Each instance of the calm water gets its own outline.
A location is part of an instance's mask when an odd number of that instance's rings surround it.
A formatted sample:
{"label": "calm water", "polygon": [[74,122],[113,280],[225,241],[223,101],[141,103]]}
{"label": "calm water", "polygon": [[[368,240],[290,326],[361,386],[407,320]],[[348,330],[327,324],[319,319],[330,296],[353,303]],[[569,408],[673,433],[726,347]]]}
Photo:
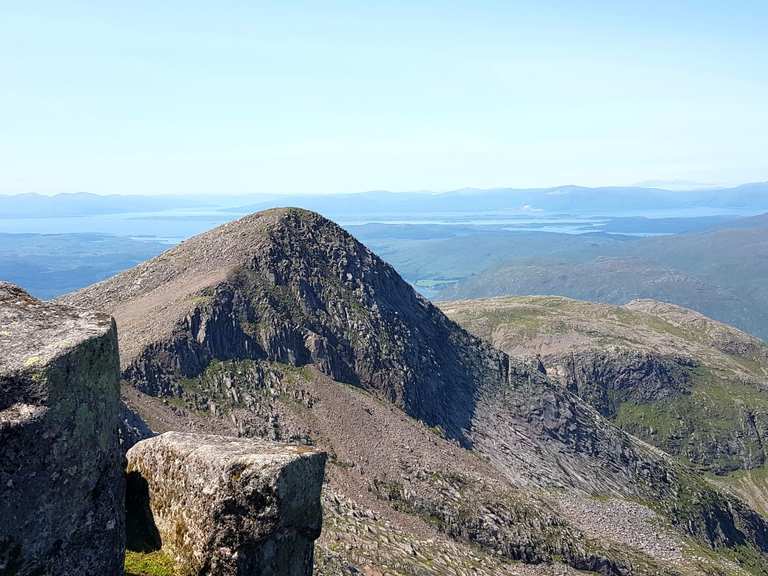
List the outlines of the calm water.
{"label": "calm water", "polygon": [[[99,233],[157,240],[169,243],[174,243],[245,215],[229,211],[174,210],[170,211],[84,216],[80,217],[28,218],[16,219],[0,218],[0,233],[30,233],[49,234],[72,233]],[[631,212],[616,214],[603,214],[592,216],[560,214],[519,214],[480,213],[418,214],[410,216],[374,213],[357,215],[353,218],[343,216],[336,219],[341,225],[361,225],[370,223],[424,225],[467,226],[478,226],[506,230],[519,230],[557,232],[570,234],[600,231],[613,218],[703,218],[717,215],[744,216],[752,213],[734,212],[726,215],[723,210],[703,209],[694,210]],[[653,230],[638,229],[618,232],[626,234],[655,234]]]}

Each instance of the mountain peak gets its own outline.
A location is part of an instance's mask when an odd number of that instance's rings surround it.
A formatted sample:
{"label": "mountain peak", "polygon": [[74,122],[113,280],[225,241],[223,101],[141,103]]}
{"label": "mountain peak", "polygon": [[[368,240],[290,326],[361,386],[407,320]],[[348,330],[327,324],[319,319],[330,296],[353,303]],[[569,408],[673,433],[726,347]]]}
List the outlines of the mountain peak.
{"label": "mountain peak", "polygon": [[[113,277],[61,298],[60,301],[74,305],[90,307],[110,312],[137,337],[123,343],[123,360],[129,360],[139,353],[143,341],[169,334],[179,318],[188,315],[205,299],[204,294],[226,281],[236,270],[267,258],[280,258],[276,251],[276,237],[297,247],[302,243],[311,243],[320,229],[325,230],[325,236],[334,236],[340,241],[350,236],[334,223],[313,212],[297,208],[276,208],[253,214],[223,225],[185,241],[154,258]],[[149,324],[155,328],[148,334]]]}
{"label": "mountain peak", "polygon": [[[275,361],[298,366],[313,363],[334,379],[368,388],[431,424],[441,424],[457,439],[469,425],[471,395],[487,375],[503,380],[501,355],[449,322],[433,305],[419,295],[388,265],[336,224],[308,210],[282,208],[256,213],[193,238],[151,260],[113,278],[62,298],[65,302],[105,310],[115,316],[121,336],[121,359],[124,376],[146,392],[159,395],[172,392],[179,378],[197,377],[211,361],[244,358]],[[478,355],[465,353],[470,348],[485,351]]]}

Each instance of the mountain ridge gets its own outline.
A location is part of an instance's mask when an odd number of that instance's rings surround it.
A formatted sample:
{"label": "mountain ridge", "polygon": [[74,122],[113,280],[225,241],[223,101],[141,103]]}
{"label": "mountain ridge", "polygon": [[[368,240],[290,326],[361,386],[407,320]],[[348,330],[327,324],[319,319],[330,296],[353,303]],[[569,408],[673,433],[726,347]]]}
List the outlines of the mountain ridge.
{"label": "mountain ridge", "polygon": [[[313,367],[340,386],[353,385],[436,431],[442,441],[454,442],[487,461],[513,488],[531,491],[569,490],[575,493],[656,500],[657,511],[684,533],[711,547],[742,546],[750,558],[768,551],[768,524],[739,501],[717,491],[666,454],[617,429],[583,401],[536,371],[463,330],[403,281],[395,271],[342,229],[315,213],[289,208],[259,213],[200,235],[129,271],[61,299],[66,303],[103,309],[115,315],[124,351],[123,377],[139,391],[177,401],[186,415],[190,409],[215,417],[225,408],[231,420],[242,409],[252,428],[236,426],[238,433],[271,434],[286,417],[284,404],[290,397],[300,401],[297,437],[324,444],[332,453],[338,432],[328,427],[330,437],[316,436],[314,418],[331,418],[313,398],[320,394],[312,377],[290,377],[291,370]],[[444,532],[471,535],[470,540],[518,559],[525,558],[506,522],[501,543],[487,533],[487,522],[467,510],[457,525],[455,504],[442,511],[445,496],[424,500],[416,497],[434,470],[407,481],[414,488],[382,488],[382,478],[360,470],[369,490],[413,512],[439,515]],[[588,552],[569,553],[569,563],[576,568],[604,569],[611,574],[627,574],[616,552]],[[282,388],[289,380],[305,382],[300,388]],[[270,373],[267,362],[289,367]],[[173,423],[172,409],[158,408]],[[365,427],[355,442],[367,443]],[[215,367],[235,363],[222,374]],[[255,362],[259,369],[248,368],[244,362]]]}
{"label": "mountain ridge", "polygon": [[768,202],[764,198],[768,182],[755,182],[734,186],[718,186],[700,189],[681,190],[644,186],[580,186],[463,188],[439,192],[431,191],[411,191],[395,192],[383,190],[313,195],[259,194],[251,199],[246,195],[218,197],[211,195],[133,195],[80,193],[63,193],[48,195],[34,193],[0,194],[0,213],[12,218],[38,218],[184,209],[206,209],[215,208],[242,213],[270,208],[277,203],[296,204],[337,218],[340,214],[361,213],[382,210],[391,214],[436,211],[471,211],[525,210],[574,211],[579,212],[609,209],[614,210],[707,207],[727,210],[741,208],[768,210]]}
{"label": "mountain ridge", "polygon": [[703,470],[724,476],[740,470],[763,470],[768,456],[763,448],[768,434],[768,399],[765,382],[768,371],[768,345],[755,337],[686,308],[652,300],[635,300],[623,306],[590,303],[562,297],[542,296],[534,297],[509,297],[440,303],[444,311],[461,325],[498,347],[535,365],[624,429]]}

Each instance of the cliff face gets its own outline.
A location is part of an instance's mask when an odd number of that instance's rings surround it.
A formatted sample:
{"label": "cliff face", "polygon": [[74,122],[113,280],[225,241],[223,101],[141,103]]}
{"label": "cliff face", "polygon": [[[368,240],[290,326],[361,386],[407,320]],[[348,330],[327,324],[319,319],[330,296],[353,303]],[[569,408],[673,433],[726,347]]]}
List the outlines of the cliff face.
{"label": "cliff face", "polygon": [[[536,529],[516,532],[518,513],[500,516],[501,528],[490,531],[488,519],[476,517],[484,492],[474,494],[470,508],[446,507],[449,500],[429,479],[466,475],[466,469],[487,462],[473,484],[491,483],[520,491],[519,498],[533,502],[531,491],[559,489],[649,500],[678,528],[713,546],[744,546],[756,554],[768,549],[765,523],[753,511],[716,491],[664,454],[620,431],[563,386],[461,329],[402,280],[393,269],[334,224],[311,212],[285,208],[256,214],[203,234],[136,268],[62,299],[99,308],[114,314],[120,328],[124,377],[142,392],[172,397],[174,413],[191,426],[234,426],[241,434],[280,435],[316,443],[333,453],[342,445],[361,467],[333,478],[351,494],[390,494],[401,512],[433,518],[442,531],[512,557],[539,561],[561,556],[575,566],[593,569],[605,563],[605,573],[626,574],[633,562],[616,551],[573,549],[569,529],[558,531],[556,547],[537,540],[526,549],[521,543]],[[414,455],[381,462],[374,445],[389,442],[405,436],[407,446],[418,435],[411,420],[373,431],[374,403],[355,425],[341,426],[353,408],[337,400],[346,383],[435,431],[434,448],[424,447],[418,456],[423,461],[436,449],[449,463],[425,469]],[[148,399],[135,396],[141,410],[167,427],[179,426],[179,420]],[[501,501],[487,503],[490,515],[503,508]],[[309,378],[301,371],[310,365],[319,373]],[[459,465],[467,453],[476,461]],[[294,381],[309,381],[297,388]]]}
{"label": "cliff face", "polygon": [[119,378],[117,335],[111,317],[35,300],[19,288],[0,282],[0,575],[122,574],[124,545],[122,457],[118,446]]}
{"label": "cliff face", "polygon": [[641,351],[615,349],[609,351],[597,349],[591,351],[572,352],[556,359],[548,356],[544,365],[546,372],[564,384],[566,388],[592,405],[604,416],[614,418],[623,403],[647,404],[677,397],[690,392],[692,376],[690,370],[696,366],[695,360],[689,358],[658,355]]}
{"label": "cliff face", "polygon": [[442,308],[463,326],[504,350],[533,364],[540,362],[548,375],[576,394],[628,432],[715,473],[722,474],[741,469],[754,469],[765,465],[768,427],[768,394],[765,389],[768,373],[768,347],[758,339],[684,308],[653,301],[635,301],[622,307],[549,297],[521,297],[445,303]]}

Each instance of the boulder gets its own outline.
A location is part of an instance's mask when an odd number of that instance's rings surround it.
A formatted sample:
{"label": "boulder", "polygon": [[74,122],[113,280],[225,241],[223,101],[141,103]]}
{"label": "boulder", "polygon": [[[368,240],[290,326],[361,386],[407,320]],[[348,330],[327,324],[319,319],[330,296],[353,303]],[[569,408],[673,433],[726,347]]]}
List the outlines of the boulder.
{"label": "boulder", "polygon": [[0,282],[0,575],[24,576],[92,575],[115,576],[122,574],[125,536],[123,514],[124,478],[118,440],[119,388],[119,365],[116,329],[110,316],[38,301],[16,286]]}
{"label": "boulder", "polygon": [[322,516],[320,499],[326,455],[309,447],[276,444],[260,440],[187,433],[169,432],[137,443],[127,452],[129,547],[145,551],[160,548],[174,560],[182,576],[204,575],[211,576],[311,576],[314,541],[320,534]]}

